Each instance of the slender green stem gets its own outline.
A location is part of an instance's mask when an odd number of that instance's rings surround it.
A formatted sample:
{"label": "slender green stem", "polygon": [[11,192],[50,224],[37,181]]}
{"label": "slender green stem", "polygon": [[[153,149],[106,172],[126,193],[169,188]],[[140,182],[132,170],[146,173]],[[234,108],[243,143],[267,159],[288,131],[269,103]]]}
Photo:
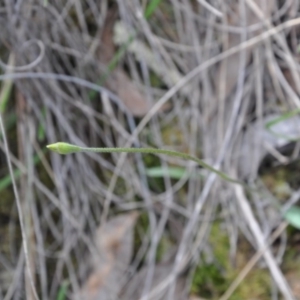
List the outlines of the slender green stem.
{"label": "slender green stem", "polygon": [[226,174],[212,167],[208,164],[204,162],[204,161],[190,155],[180,152],[168,150],[151,148],[100,148],[86,147],[82,147],[75,145],[62,142],[51,144],[46,147],[53,151],[62,154],[69,154],[79,152],[86,152],[109,153],[135,153],[156,154],[161,154],[181,158],[186,160],[190,160],[195,162],[202,167],[216,174],[223,179],[229,182],[240,184],[244,186],[244,183],[240,181],[230,177]]}
{"label": "slender green stem", "polygon": [[202,167],[210,171],[215,173],[223,179],[230,182],[237,183],[242,183],[230,177],[224,173],[212,167],[206,163],[204,161],[190,155],[183,153],[175,151],[161,149],[149,148],[81,148],[81,152],[89,152],[112,153],[123,153],[121,152],[129,153],[133,153],[156,154],[162,154],[170,156],[177,157],[187,160],[190,160],[195,162]]}

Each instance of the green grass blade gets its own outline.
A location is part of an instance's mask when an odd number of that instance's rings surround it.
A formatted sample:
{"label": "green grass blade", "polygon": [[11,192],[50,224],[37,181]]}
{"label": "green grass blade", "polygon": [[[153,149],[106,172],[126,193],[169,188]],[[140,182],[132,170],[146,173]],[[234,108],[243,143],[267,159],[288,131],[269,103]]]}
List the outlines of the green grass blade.
{"label": "green grass blade", "polygon": [[56,300],[65,300],[67,295],[67,290],[69,285],[69,281],[65,280],[61,285],[59,290],[57,296]]}
{"label": "green grass blade", "polygon": [[297,109],[287,112],[276,118],[266,123],[266,127],[267,129],[271,129],[271,127],[287,119],[291,118],[296,115],[300,113],[300,109],[298,107]]}
{"label": "green grass blade", "polygon": [[[6,79],[8,80],[4,80],[0,94],[0,113],[2,113],[3,114],[6,110],[6,108],[12,92],[13,82],[13,80],[11,79]],[[8,65],[10,66],[14,66],[14,55],[11,54],[9,57]],[[11,73],[11,71],[9,69],[5,72],[7,73]]]}
{"label": "green grass blade", "polygon": [[[102,85],[104,84],[111,73],[116,67],[120,60],[122,59],[128,48],[134,39],[134,35],[131,35],[128,39],[126,43],[120,47],[114,56],[109,63],[107,68],[107,72],[98,80],[97,84],[101,86]],[[145,14],[145,18],[148,19],[150,18],[156,9],[159,4],[160,4],[161,0],[151,0],[147,7],[146,6]],[[93,90],[89,94],[89,99],[92,100],[95,98],[98,92],[97,92]]]}
{"label": "green grass blade", "polygon": [[[39,142],[42,142],[45,138],[45,127],[43,123],[41,122],[39,122],[37,133],[37,137]],[[46,110],[45,105],[42,110],[42,115],[44,120],[46,116]]]}
{"label": "green grass blade", "polygon": [[[11,129],[16,123],[17,118],[16,117],[15,113],[11,113],[7,115],[6,115],[4,119],[5,123],[5,127],[7,131]],[[2,133],[0,133],[0,139],[2,139]]]}
{"label": "green grass blade", "polygon": [[[109,76],[116,67],[120,60],[122,59],[126,52],[129,46],[133,40],[134,38],[133,34],[132,36],[130,36],[125,44],[120,47],[114,56],[109,63],[107,69],[106,73],[98,80],[97,84],[100,86],[102,86],[106,81]],[[98,92],[94,90],[89,93],[89,99],[92,100],[95,98]]]}
{"label": "green grass blade", "polygon": [[298,108],[291,111],[287,112],[276,118],[266,123],[265,128],[270,131],[273,135],[287,140],[288,141],[297,141],[300,139],[291,137],[281,134],[279,134],[272,130],[272,127],[277,124],[291,118],[300,113],[300,108]]}
{"label": "green grass blade", "polygon": [[294,206],[293,206],[285,212],[284,217],[287,222],[294,227],[298,229],[300,229],[300,207]]}
{"label": "green grass blade", "polygon": [[161,0],[151,0],[149,4],[147,6],[144,14],[146,19],[149,19],[155,11],[159,4],[160,4]]}
{"label": "green grass blade", "polygon": [[[0,192],[6,188],[11,185],[12,181],[10,175],[7,175],[1,179],[0,182]],[[13,173],[14,175],[15,180],[19,179],[22,173],[19,169],[15,169]]]}
{"label": "green grass blade", "polygon": [[170,167],[166,168],[158,167],[154,167],[146,169],[146,174],[148,177],[155,178],[161,178],[167,176],[171,178],[171,179],[175,179],[179,180],[184,177],[193,178],[203,178],[204,176],[198,172],[197,173],[193,172],[190,173],[186,171],[186,169],[182,167]]}
{"label": "green grass blade", "polygon": [[[11,185],[12,181],[11,176],[9,175],[7,175],[1,179],[0,180],[0,192],[6,188]],[[20,170],[21,169],[16,168],[13,172],[15,180],[17,180],[25,173]],[[40,162],[40,157],[37,155],[35,155],[33,159],[34,166]],[[45,152],[46,148],[42,151]]]}
{"label": "green grass blade", "polygon": [[173,179],[180,179],[188,174],[187,173],[185,169],[186,168],[176,167],[170,167],[166,168],[160,167],[152,167],[154,168],[150,168],[146,169],[146,174],[148,177],[157,178],[161,178],[167,176]]}

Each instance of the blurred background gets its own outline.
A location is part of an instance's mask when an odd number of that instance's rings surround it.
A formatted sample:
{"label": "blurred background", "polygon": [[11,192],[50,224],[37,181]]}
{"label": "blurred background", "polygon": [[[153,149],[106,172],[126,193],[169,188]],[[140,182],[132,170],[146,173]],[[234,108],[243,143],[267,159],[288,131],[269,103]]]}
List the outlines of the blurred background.
{"label": "blurred background", "polygon": [[[0,0],[0,299],[56,299],[133,300],[168,299],[172,300],[229,299],[300,299],[300,231],[285,221],[299,226],[300,215],[296,205],[300,195],[299,157],[300,113],[300,9],[298,0],[110,0],[28,0]],[[47,151],[46,144],[62,141],[85,147],[151,147],[178,151],[196,156],[230,176],[245,182],[244,186],[230,183],[189,161],[161,155],[78,153],[64,156]],[[289,216],[284,213],[292,207]]]}

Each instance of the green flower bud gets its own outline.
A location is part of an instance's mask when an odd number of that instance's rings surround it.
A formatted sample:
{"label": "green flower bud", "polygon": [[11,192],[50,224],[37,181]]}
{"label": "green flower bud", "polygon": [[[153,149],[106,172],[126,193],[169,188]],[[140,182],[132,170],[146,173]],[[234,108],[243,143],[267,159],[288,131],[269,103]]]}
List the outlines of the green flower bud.
{"label": "green flower bud", "polygon": [[47,144],[47,148],[51,150],[60,154],[69,154],[79,152],[81,151],[81,148],[75,145],[67,143],[61,142],[60,142],[52,144],[48,145]]}

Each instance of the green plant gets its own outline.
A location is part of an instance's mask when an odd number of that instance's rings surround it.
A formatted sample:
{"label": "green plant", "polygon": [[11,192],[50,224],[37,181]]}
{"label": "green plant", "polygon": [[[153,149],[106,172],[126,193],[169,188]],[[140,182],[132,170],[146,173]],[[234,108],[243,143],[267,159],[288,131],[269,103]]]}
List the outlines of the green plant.
{"label": "green plant", "polygon": [[144,14],[146,19],[149,19],[152,15],[158,6],[160,4],[161,0],[151,0],[146,9]]}
{"label": "green plant", "polygon": [[70,284],[68,280],[64,280],[66,281],[63,281],[58,292],[56,299],[59,300],[64,300],[66,299],[67,291],[69,284]]}
{"label": "green plant", "polygon": [[296,138],[292,137],[282,134],[280,134],[276,132],[272,129],[273,126],[284,121],[292,118],[298,114],[300,113],[300,109],[298,108],[291,111],[284,113],[278,117],[275,118],[266,123],[265,128],[270,131],[273,135],[291,142],[295,142],[299,141],[299,138]]}
{"label": "green plant", "polygon": [[157,154],[161,154],[178,157],[186,160],[190,160],[195,162],[204,168],[216,174],[221,178],[229,182],[235,183],[239,184],[244,185],[244,183],[231,177],[224,173],[212,167],[208,164],[204,162],[204,161],[190,155],[180,152],[168,150],[151,148],[102,148],[82,147],[75,145],[67,143],[62,142],[58,142],[47,146],[47,148],[51,150],[60,154],[68,154],[82,152],[88,152],[111,153],[134,153]]}
{"label": "green plant", "polygon": [[[75,145],[63,142],[60,142],[48,145],[47,148],[53,151],[63,155],[81,152],[86,152],[109,153],[133,153],[156,154],[154,155],[160,154],[177,157],[187,160],[190,160],[195,162],[202,167],[216,174],[221,178],[226,181],[242,185],[248,188],[244,183],[231,177],[224,173],[214,168],[202,160],[187,154],[180,152],[168,150],[151,148],[102,148],[86,147],[82,147]],[[284,214],[284,218],[289,222],[289,224],[297,228],[300,228],[300,210],[294,206],[293,206]]]}
{"label": "green plant", "polygon": [[[4,81],[1,88],[0,95],[0,113],[2,113],[3,114],[6,110],[8,103],[12,93],[13,84],[13,80],[9,78],[5,80]],[[9,60],[8,64],[12,66],[14,66],[14,62],[15,60],[14,55],[11,54],[9,58]],[[10,73],[10,69],[9,68],[8,71],[5,73],[8,74]]]}
{"label": "green plant", "polygon": [[[108,65],[107,70],[103,76],[99,79],[97,83],[98,85],[102,85],[104,84],[111,73],[113,71],[124,56],[128,48],[133,41],[136,35],[132,34],[128,39],[124,45],[118,49],[118,50],[114,56],[110,61]],[[146,9],[144,13],[145,19],[149,19],[155,11],[158,5],[160,4],[161,0],[151,0]],[[96,97],[97,93],[97,91],[91,91],[89,94],[89,98],[92,100]]]}
{"label": "green plant", "polygon": [[284,217],[287,222],[294,227],[300,230],[300,208],[296,206],[293,206],[287,210],[284,214]]}
{"label": "green plant", "polygon": [[164,168],[160,166],[159,167],[155,167],[147,168],[146,170],[146,174],[148,177],[155,178],[162,178],[165,176],[171,177],[169,178],[174,179],[180,180],[184,177],[191,178],[201,178],[205,177],[199,172],[197,173],[195,172],[189,173],[185,168],[181,167],[172,167]]}
{"label": "green plant", "polygon": [[[9,174],[0,179],[0,192],[4,190],[6,188],[11,185],[12,181],[12,177],[11,178],[10,174]],[[22,170],[19,168],[15,168],[13,171],[13,175],[15,180],[18,180],[21,176],[22,174],[26,173],[26,170]],[[33,164],[36,165],[40,162],[40,157],[37,155],[36,154],[33,158]],[[45,150],[46,149],[43,149],[43,153]]]}

